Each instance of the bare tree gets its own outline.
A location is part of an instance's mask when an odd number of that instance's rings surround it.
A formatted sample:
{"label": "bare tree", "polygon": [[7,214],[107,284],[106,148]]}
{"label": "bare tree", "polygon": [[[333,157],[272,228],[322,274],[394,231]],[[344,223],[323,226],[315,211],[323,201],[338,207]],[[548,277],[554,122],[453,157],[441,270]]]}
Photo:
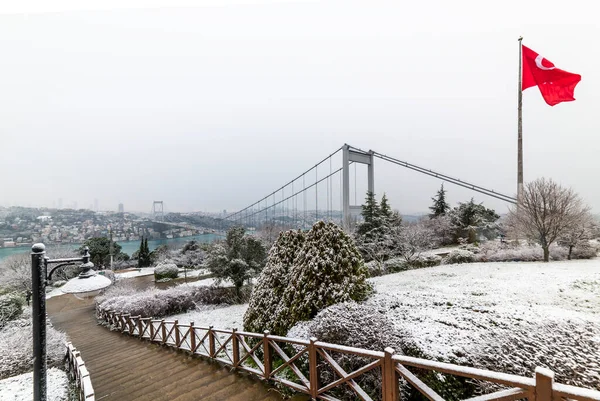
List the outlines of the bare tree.
{"label": "bare tree", "polygon": [[435,243],[435,232],[424,224],[424,222],[417,222],[419,223],[408,224],[398,231],[398,239],[399,247],[398,251],[400,255],[407,263],[411,263],[415,259],[419,258],[421,252],[427,249],[431,249]]}
{"label": "bare tree", "polygon": [[560,235],[558,239],[558,243],[568,248],[569,252],[567,256],[570,261],[574,247],[583,248],[589,248],[590,244],[589,240],[593,238],[593,235],[596,228],[596,219],[589,213],[582,213],[580,217],[570,228]]}
{"label": "bare tree", "polygon": [[516,207],[510,208],[507,224],[510,229],[516,234],[539,243],[542,247],[545,262],[549,262],[549,248],[560,236],[577,227],[589,210],[578,195],[570,188],[565,188],[550,179],[541,178],[526,184]]}

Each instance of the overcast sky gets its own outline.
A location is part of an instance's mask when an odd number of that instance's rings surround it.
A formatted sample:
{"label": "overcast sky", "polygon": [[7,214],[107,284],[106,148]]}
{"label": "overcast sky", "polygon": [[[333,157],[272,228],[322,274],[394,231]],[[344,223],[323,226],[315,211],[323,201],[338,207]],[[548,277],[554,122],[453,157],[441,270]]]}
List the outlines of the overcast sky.
{"label": "overcast sky", "polygon": [[[600,211],[599,158],[600,152],[600,69],[598,7],[593,1],[455,1],[437,0],[416,2],[338,1],[152,1],[52,1],[22,1],[0,7],[0,205],[54,206],[61,197],[65,207],[76,200],[79,207],[89,207],[97,197],[101,209],[114,209],[123,201],[126,210],[150,211],[153,200],[163,200],[168,211],[239,209],[274,190],[345,143],[374,150],[508,194],[516,193],[516,118],[518,39],[562,69],[583,75],[575,93],[576,101],[549,107],[535,87],[524,91],[524,169],[526,181],[545,175],[577,190],[596,212]],[[425,212],[441,181],[376,161],[376,194],[386,192],[394,207],[405,213]],[[447,184],[452,204],[472,197],[505,213],[506,204]],[[358,204],[365,186],[359,183]]]}

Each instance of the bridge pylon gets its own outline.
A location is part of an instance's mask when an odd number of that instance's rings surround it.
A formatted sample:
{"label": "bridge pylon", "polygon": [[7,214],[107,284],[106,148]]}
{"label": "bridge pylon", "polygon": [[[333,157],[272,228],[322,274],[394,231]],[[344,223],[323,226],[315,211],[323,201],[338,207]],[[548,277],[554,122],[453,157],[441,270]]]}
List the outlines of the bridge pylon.
{"label": "bridge pylon", "polygon": [[163,222],[164,220],[164,205],[163,201],[153,201],[153,207],[152,212],[153,216],[153,220],[159,222]]}
{"label": "bridge pylon", "polygon": [[368,167],[368,181],[367,185],[368,191],[374,193],[374,152],[372,151],[365,152],[358,149],[354,148],[347,144],[342,147],[343,158],[342,175],[342,204],[343,224],[345,229],[349,229],[355,217],[359,215],[362,210],[361,205],[350,205],[350,171],[349,167],[351,163],[355,163],[366,164]]}

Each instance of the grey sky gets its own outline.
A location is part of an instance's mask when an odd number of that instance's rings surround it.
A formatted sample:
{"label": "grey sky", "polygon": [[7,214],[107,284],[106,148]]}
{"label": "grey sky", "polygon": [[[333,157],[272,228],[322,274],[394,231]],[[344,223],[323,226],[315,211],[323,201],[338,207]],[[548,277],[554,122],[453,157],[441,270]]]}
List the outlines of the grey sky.
{"label": "grey sky", "polygon": [[[86,208],[97,198],[102,209],[115,209],[121,201],[127,210],[149,211],[153,200],[163,200],[169,211],[236,209],[247,205],[300,173],[344,143],[375,150],[512,195],[516,189],[516,132],[517,38],[561,68],[583,75],[575,93],[576,101],[548,107],[536,87],[524,91],[525,181],[545,175],[576,189],[595,210],[600,212],[600,187],[595,183],[598,173],[600,72],[598,6],[592,1],[496,1],[435,1],[421,2],[328,1],[324,2],[232,1],[220,6],[217,2],[151,2],[195,7],[139,8],[140,2],[90,2],[92,10],[74,10],[73,2],[58,2],[55,9],[33,1],[11,8],[0,6],[0,194],[0,204],[51,205],[60,198]],[[441,182],[379,161],[376,165],[376,193],[387,192],[394,207],[405,213],[425,211]],[[505,212],[505,204],[447,185],[452,203],[472,197]]]}

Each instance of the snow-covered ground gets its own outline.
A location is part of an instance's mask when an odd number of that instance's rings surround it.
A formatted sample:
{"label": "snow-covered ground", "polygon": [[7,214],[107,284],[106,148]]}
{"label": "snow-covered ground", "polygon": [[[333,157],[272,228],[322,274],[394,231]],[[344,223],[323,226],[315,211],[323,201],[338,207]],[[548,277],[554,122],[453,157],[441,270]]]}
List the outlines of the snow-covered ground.
{"label": "snow-covered ground", "polygon": [[249,304],[241,304],[239,305],[227,305],[223,306],[213,305],[200,305],[198,309],[177,315],[170,316],[166,319],[171,320],[177,319],[182,324],[189,324],[192,320],[196,326],[205,327],[213,326],[222,329],[230,329],[237,328],[241,330],[243,327],[243,316]]}
{"label": "snow-covered ground", "polygon": [[[560,322],[566,322],[574,327],[584,327],[586,332],[600,327],[600,259],[540,263],[522,263],[518,262],[448,265],[402,272],[371,279],[377,293],[365,302],[374,306],[392,320],[395,326],[429,358],[466,362],[460,356],[471,354],[490,342],[490,336],[511,331],[528,331],[536,325]],[[194,321],[196,325],[227,329],[243,327],[243,314],[247,308],[247,304],[221,307],[211,306],[170,317],[178,319],[181,324]],[[600,331],[590,333],[597,342],[598,361],[600,359]]]}
{"label": "snow-covered ground", "polygon": [[[600,323],[600,259],[542,263],[480,263],[440,266],[372,278],[377,293],[367,301],[389,317],[400,331],[404,332],[428,357],[461,360],[461,356],[487,341],[491,332],[518,330],[549,322]],[[596,332],[596,338],[600,343],[600,332]]]}
{"label": "snow-covered ground", "polygon": [[[0,381],[0,401],[29,401],[33,399],[33,373],[29,372],[24,374],[7,378]],[[56,368],[52,368],[47,371],[47,399],[51,401],[64,401],[68,400],[68,380],[67,373]]]}
{"label": "snow-covered ground", "polygon": [[143,268],[131,270],[124,272],[115,271],[115,279],[131,278],[145,276],[154,274],[154,267],[149,267],[151,268]]}

